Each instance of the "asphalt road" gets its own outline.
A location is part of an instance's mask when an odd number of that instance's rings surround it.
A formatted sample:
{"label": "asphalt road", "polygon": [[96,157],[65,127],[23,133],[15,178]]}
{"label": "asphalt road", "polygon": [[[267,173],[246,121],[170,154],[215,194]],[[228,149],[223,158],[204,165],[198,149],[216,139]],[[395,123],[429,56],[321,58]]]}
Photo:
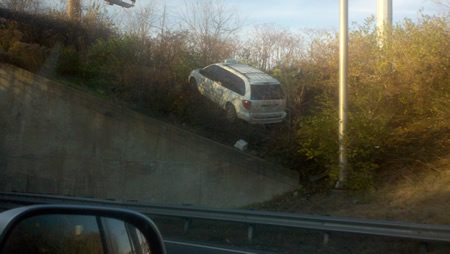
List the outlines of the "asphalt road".
{"label": "asphalt road", "polygon": [[166,248],[168,254],[275,254],[273,253],[249,250],[238,249],[227,247],[221,246],[217,246],[201,244],[182,242],[176,241],[164,240]]}

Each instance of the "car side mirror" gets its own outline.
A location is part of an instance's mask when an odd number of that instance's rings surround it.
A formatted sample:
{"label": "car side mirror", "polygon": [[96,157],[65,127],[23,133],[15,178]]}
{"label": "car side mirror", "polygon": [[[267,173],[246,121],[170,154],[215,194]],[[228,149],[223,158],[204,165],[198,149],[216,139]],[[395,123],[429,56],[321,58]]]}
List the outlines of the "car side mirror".
{"label": "car side mirror", "polygon": [[98,254],[111,253],[130,253],[143,254],[149,253],[166,254],[165,247],[160,233],[155,224],[147,217],[139,213],[129,210],[113,208],[88,206],[60,205],[36,205],[26,207],[16,208],[0,213],[0,253],[4,254],[17,253],[88,253]]}

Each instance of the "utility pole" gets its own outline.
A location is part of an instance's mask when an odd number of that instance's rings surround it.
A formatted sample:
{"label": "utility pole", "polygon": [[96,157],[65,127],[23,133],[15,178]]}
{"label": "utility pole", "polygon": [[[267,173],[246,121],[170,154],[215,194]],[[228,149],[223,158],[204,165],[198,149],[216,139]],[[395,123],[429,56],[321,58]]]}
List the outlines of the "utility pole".
{"label": "utility pole", "polygon": [[379,47],[383,47],[383,45],[386,35],[386,28],[392,26],[393,14],[392,0],[377,0],[377,20],[376,24],[377,28],[377,42]]}
{"label": "utility pole", "polygon": [[81,18],[81,1],[79,0],[68,0],[67,5],[67,14],[69,19],[74,20],[80,20]]}
{"label": "utility pole", "polygon": [[340,168],[339,178],[335,186],[336,189],[342,188],[342,185],[346,179],[347,172],[348,166],[347,158],[346,139],[346,133],[348,117],[347,116],[348,109],[347,104],[347,93],[348,81],[347,77],[348,73],[348,0],[340,0],[340,26],[339,39],[340,43],[339,54],[339,170]]}

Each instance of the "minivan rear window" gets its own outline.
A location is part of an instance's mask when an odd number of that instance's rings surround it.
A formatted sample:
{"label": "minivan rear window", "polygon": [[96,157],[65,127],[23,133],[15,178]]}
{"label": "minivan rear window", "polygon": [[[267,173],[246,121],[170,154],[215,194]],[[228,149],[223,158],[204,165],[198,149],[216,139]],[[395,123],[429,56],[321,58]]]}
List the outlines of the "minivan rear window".
{"label": "minivan rear window", "polygon": [[251,100],[268,100],[283,99],[284,97],[284,93],[281,87],[281,85],[277,84],[269,84],[265,85],[251,85]]}

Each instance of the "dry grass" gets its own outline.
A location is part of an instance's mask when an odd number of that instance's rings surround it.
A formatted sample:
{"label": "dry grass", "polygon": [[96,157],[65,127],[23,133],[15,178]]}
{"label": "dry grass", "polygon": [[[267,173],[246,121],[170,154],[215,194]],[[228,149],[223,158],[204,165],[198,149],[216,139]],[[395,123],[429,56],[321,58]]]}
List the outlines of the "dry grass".
{"label": "dry grass", "polygon": [[400,179],[383,183],[379,189],[368,194],[342,193],[320,194],[316,194],[309,197],[301,194],[290,193],[269,202],[255,205],[251,208],[266,210],[313,214],[384,220],[403,221],[408,222],[432,224],[450,225],[450,155],[438,159],[432,164],[418,163],[413,167],[402,171]]}
{"label": "dry grass", "polygon": [[[445,224],[450,225],[450,155],[445,158],[441,158],[433,164],[419,164],[410,170],[409,174],[405,173],[403,179],[394,185],[386,184],[376,194],[375,203],[369,203],[366,210],[355,206],[353,213],[356,215],[366,213],[366,217],[377,218],[392,219],[412,222],[436,224]],[[420,172],[415,174],[412,172]]]}

